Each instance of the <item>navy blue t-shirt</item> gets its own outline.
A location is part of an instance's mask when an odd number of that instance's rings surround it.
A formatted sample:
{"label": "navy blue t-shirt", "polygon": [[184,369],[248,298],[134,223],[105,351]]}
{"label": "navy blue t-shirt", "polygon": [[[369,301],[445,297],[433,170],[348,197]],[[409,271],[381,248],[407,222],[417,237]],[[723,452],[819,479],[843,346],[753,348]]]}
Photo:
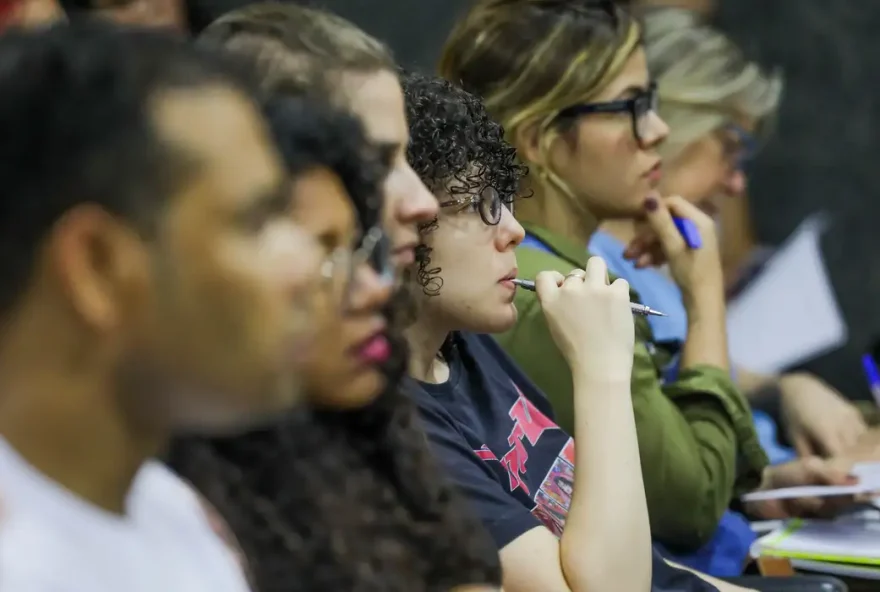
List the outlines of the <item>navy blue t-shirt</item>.
{"label": "navy blue t-shirt", "polygon": [[[573,439],[554,423],[552,410],[548,401],[490,336],[461,333],[452,335],[454,347],[449,361],[450,379],[441,385],[408,380],[408,387],[418,407],[422,422],[434,452],[455,484],[468,498],[494,540],[499,550],[529,530],[542,525],[558,536],[562,533],[571,498],[575,460]],[[718,589],[689,572],[669,567],[655,551],[653,565],[653,586],[654,591],[710,592]]]}

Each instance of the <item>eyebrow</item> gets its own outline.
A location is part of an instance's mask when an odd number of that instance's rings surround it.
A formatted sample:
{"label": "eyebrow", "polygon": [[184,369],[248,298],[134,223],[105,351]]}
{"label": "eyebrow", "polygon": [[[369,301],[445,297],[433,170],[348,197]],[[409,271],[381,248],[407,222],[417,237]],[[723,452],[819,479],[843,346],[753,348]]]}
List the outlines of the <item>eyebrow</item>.
{"label": "eyebrow", "polygon": [[262,188],[254,199],[243,208],[243,213],[247,215],[260,214],[279,214],[289,210],[296,200],[296,196],[290,191],[291,187],[291,182],[287,179],[282,179],[273,187]]}
{"label": "eyebrow", "polygon": [[385,164],[389,166],[393,163],[394,159],[401,150],[403,144],[392,142],[376,142],[375,147],[381,161]]}
{"label": "eyebrow", "polygon": [[632,84],[619,93],[617,95],[617,99],[623,99],[630,98],[637,94],[646,92],[650,83],[643,84]]}

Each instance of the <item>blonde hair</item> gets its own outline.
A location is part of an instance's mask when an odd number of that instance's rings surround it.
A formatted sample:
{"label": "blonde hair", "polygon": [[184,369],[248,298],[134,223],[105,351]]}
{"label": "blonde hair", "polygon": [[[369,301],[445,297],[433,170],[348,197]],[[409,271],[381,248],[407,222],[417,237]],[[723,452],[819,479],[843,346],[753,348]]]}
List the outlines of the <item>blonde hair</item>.
{"label": "blonde hair", "polygon": [[759,65],[746,59],[736,44],[719,31],[704,23],[697,13],[677,8],[655,8],[644,13],[644,38],[649,70],[658,84],[661,116],[670,127],[670,134],[661,149],[666,157],[674,157],[689,144],[738,117],[745,117],[755,120],[762,134],[769,133],[781,98],[783,84],[779,72],[765,73]]}
{"label": "blonde hair", "polygon": [[332,13],[288,3],[261,2],[227,13],[205,29],[199,38],[200,42],[218,44],[230,52],[248,60],[259,75],[263,91],[269,93],[329,93],[334,100],[340,100],[332,85],[325,85],[327,75],[348,72],[371,72],[385,70],[396,72],[397,67],[390,51],[384,44],[368,34],[346,19]]}
{"label": "blonde hair", "polygon": [[[640,26],[631,16],[611,0],[478,0],[464,18],[457,23],[445,45],[439,66],[440,75],[482,97],[489,112],[504,128],[509,138],[514,138],[524,126],[537,125],[541,138],[540,149],[543,157],[562,130],[555,124],[560,111],[575,104],[588,102],[616,77],[640,42]],[[574,195],[565,182],[553,171],[540,163],[528,162],[540,183],[549,183],[570,197]]]}

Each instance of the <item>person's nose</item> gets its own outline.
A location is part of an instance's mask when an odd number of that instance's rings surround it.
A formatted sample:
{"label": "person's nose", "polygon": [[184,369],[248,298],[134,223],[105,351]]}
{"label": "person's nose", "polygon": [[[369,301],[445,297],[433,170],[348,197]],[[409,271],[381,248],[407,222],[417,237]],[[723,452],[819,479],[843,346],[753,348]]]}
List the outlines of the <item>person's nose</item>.
{"label": "person's nose", "polygon": [[654,111],[650,111],[647,115],[647,125],[644,126],[644,132],[641,138],[641,143],[643,148],[652,148],[662,143],[667,137],[670,131],[668,124],[661,118],[659,114]]}
{"label": "person's nose", "polygon": [[386,227],[393,227],[390,225],[401,225],[412,227],[429,222],[436,218],[439,208],[437,198],[424,184],[407,162],[393,178],[388,180],[394,185],[389,188],[389,204],[385,211],[395,219],[386,221]]}
{"label": "person's nose", "polygon": [[496,236],[498,251],[505,251],[517,247],[523,240],[525,235],[525,231],[523,227],[516,219],[513,213],[505,206],[502,211],[502,215],[497,227],[498,231]]}

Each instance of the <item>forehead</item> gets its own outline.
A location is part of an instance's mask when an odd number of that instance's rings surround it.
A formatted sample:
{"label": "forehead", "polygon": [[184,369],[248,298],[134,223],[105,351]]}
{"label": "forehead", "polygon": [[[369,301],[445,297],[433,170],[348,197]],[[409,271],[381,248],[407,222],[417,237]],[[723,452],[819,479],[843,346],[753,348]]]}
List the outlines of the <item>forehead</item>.
{"label": "forehead", "polygon": [[646,55],[643,49],[638,46],[627,59],[618,75],[596,96],[596,100],[600,101],[613,99],[628,89],[633,88],[646,88],[650,81],[647,65]]}
{"label": "forehead", "polygon": [[271,143],[263,121],[252,103],[232,89],[218,85],[194,89],[167,91],[156,96],[153,105],[156,125],[162,138],[198,164],[200,174],[192,180],[193,188],[207,189],[201,199],[226,208],[240,208],[268,193],[275,191],[283,183],[284,175],[280,160]]}
{"label": "forehead", "polygon": [[406,144],[408,140],[408,127],[406,119],[403,92],[397,76],[389,71],[384,70],[370,73],[358,73],[350,72],[343,74],[341,80],[342,86],[353,114],[360,118],[365,128],[368,138],[375,143]]}

